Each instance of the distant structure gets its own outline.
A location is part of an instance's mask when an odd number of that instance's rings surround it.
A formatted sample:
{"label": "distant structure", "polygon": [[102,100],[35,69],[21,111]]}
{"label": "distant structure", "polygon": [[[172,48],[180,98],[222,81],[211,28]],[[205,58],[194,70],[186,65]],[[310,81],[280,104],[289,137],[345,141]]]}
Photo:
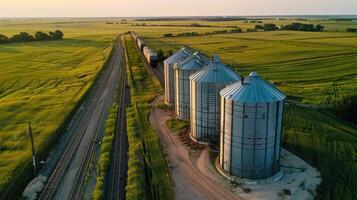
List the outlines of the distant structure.
{"label": "distant structure", "polygon": [[149,64],[153,67],[156,67],[158,62],[158,56],[152,49],[147,46],[144,46],[143,51],[144,56]]}
{"label": "distant structure", "polygon": [[217,55],[215,55],[211,63],[198,72],[190,76],[190,88],[191,92],[190,96],[191,134],[192,139],[198,142],[212,143],[213,144],[218,142],[218,137],[220,125],[220,99],[219,92],[226,86],[235,82],[240,81],[240,76],[222,63]]}
{"label": "distant structure", "polygon": [[141,38],[137,37],[136,36],[136,41],[138,45],[138,47],[139,47],[142,52],[143,50],[146,45],[145,43]]}
{"label": "distant structure", "polygon": [[175,103],[175,88],[174,69],[174,64],[178,63],[184,60],[194,53],[193,52],[187,48],[183,47],[182,49],[175,53],[164,61],[164,77],[165,83],[164,87],[165,91],[164,98],[165,103],[170,105]]}
{"label": "distant structure", "polygon": [[219,162],[223,170],[234,176],[255,179],[265,178],[274,174],[279,170],[281,143],[283,112],[285,95],[281,92],[272,84],[264,80],[256,73],[252,72],[244,81],[233,84],[227,87],[220,92],[221,98],[221,111],[220,151]]}
{"label": "distant structure", "polygon": [[175,79],[175,110],[177,117],[183,120],[190,120],[190,81],[189,77],[196,72],[205,66],[209,64],[209,59],[201,53],[197,52],[183,61],[174,65]]}

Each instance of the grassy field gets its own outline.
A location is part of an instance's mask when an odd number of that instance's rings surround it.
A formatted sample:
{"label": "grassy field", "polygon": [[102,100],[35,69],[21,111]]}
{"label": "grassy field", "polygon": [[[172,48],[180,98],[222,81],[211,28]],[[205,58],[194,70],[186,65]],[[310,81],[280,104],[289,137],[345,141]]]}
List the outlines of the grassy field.
{"label": "grassy field", "polygon": [[27,132],[27,123],[31,121],[33,130],[36,148],[37,152],[43,152],[48,146],[48,140],[56,131],[64,121],[76,104],[86,92],[94,80],[97,74],[101,69],[109,55],[114,37],[113,35],[93,35],[84,37],[67,36],[65,40],[58,41],[36,42],[0,45],[0,155],[0,176],[2,177],[0,181],[0,192],[4,189],[22,169],[30,163],[29,157],[31,153],[29,138]]}
{"label": "grassy field", "polygon": [[333,33],[329,32],[313,33],[290,31],[276,31],[271,32],[242,33],[210,36],[167,38],[147,38],[148,43],[156,50],[161,49],[165,50],[174,49],[181,45],[188,45],[209,55],[215,54],[219,54],[224,62],[231,65],[235,70],[243,75],[247,75],[252,71],[256,71],[261,75],[272,81],[288,95],[305,103],[321,104],[322,103],[330,103],[331,98],[336,94],[333,91],[334,83],[337,83],[339,94],[357,93],[357,33]]}
{"label": "grassy field", "polygon": [[129,146],[128,175],[126,190],[126,199],[173,199],[173,190],[172,192],[170,177],[162,148],[160,143],[160,139],[150,124],[148,117],[150,109],[149,103],[156,96],[163,91],[158,80],[150,76],[144,66],[130,36],[126,35],[125,42],[127,55],[128,73],[128,78],[130,87],[132,104],[127,110],[127,129]]}
{"label": "grassy field", "polygon": [[[119,19],[81,19],[59,18],[55,19],[0,19],[0,34],[10,35],[24,31],[33,34],[37,31],[52,31],[58,29],[64,31],[65,39],[60,41],[35,42],[0,45],[0,178],[0,191],[19,174],[17,170],[29,165],[30,148],[27,133],[27,122],[31,121],[34,131],[36,147],[40,151],[63,122],[91,84],[102,67],[110,51],[112,42],[116,34],[132,30],[145,37],[148,44],[155,49],[176,49],[181,45],[188,45],[210,55],[217,53],[221,55],[223,62],[229,64],[238,72],[245,75],[255,71],[277,84],[291,99],[306,103],[327,104],[337,95],[357,94],[357,33],[345,33],[346,28],[357,28],[357,21],[333,21],[313,19],[308,21],[286,20],[263,20],[263,23],[288,24],[294,22],[322,24],[327,32],[306,32],[284,31],[244,33],[193,37],[182,37],[164,38],[163,33],[174,33],[195,32],[202,33],[230,29],[224,26],[238,26],[244,30],[254,27],[256,23],[246,23],[242,21],[211,22],[202,20],[168,21],[145,21],[146,24],[168,24],[185,25],[176,27],[158,26],[132,26],[131,23],[145,23],[138,21],[121,24]],[[355,194],[356,182],[350,178],[357,174],[352,170],[344,170],[348,167],[356,167],[347,155],[353,156],[352,161],[356,159],[356,141],[355,128],[326,113],[301,109],[288,108],[286,112],[293,112],[290,124],[285,127],[284,145],[300,156],[317,166],[322,173],[323,182],[319,192],[321,199],[334,197]],[[160,158],[158,164],[164,162],[160,156],[161,151],[154,132],[150,129],[145,117],[149,109],[148,102],[157,94],[162,92],[157,81],[149,78],[131,42],[127,40],[130,56],[131,88],[133,105],[128,111],[128,132],[132,134],[131,141],[134,145],[129,153],[137,159],[129,161],[129,180],[133,178],[127,189],[133,191],[134,198],[149,192],[154,195],[156,191],[145,191],[147,184],[163,189],[169,186],[167,174],[161,172],[167,170],[148,162],[149,158]],[[154,151],[143,154],[143,146],[136,141],[148,137],[146,145],[153,145]],[[311,141],[309,125],[314,123],[313,127],[320,127]],[[214,27],[184,27],[193,23],[216,26]],[[152,170],[154,176],[146,176],[141,173],[147,169]],[[312,157],[313,148],[318,149],[318,159]],[[342,159],[344,164],[335,164]],[[168,184],[157,184],[159,180]],[[108,20],[115,24],[105,24]],[[170,196],[171,190],[166,194],[159,194]],[[338,173],[334,174],[334,169],[338,169]],[[140,113],[145,118],[138,118]],[[141,186],[144,190],[136,191]]]}
{"label": "grassy field", "polygon": [[287,106],[284,117],[283,138],[283,145],[288,149],[314,166],[316,166],[321,173],[322,182],[317,191],[316,199],[327,200],[343,199],[347,200],[352,199],[357,196],[357,179],[354,178],[357,176],[357,126],[342,121],[328,111],[320,111],[297,107]]}

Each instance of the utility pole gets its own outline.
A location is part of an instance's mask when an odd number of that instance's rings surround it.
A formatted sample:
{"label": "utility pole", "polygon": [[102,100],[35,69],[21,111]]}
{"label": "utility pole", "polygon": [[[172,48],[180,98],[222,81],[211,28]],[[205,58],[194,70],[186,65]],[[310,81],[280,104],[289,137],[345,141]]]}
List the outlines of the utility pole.
{"label": "utility pole", "polygon": [[32,157],[34,172],[34,176],[37,177],[37,167],[36,163],[35,150],[33,136],[32,132],[31,123],[29,123],[29,125],[28,130],[31,142],[32,152]]}

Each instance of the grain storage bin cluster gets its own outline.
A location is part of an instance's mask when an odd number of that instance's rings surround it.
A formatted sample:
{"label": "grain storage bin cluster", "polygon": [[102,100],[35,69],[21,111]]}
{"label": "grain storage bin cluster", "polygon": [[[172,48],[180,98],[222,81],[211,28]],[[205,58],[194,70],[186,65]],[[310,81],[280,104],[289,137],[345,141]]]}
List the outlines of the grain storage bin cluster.
{"label": "grain storage bin cluster", "polygon": [[209,60],[202,53],[196,52],[183,61],[179,63],[175,64],[174,68],[175,74],[175,110],[177,117],[183,120],[190,120],[190,81],[189,77],[205,66],[209,64]]}
{"label": "grain storage bin cluster", "polygon": [[257,179],[267,177],[272,175],[279,170],[281,143],[282,127],[283,109],[285,96],[272,84],[264,80],[256,73],[252,72],[244,81],[233,84],[227,87],[220,92],[221,98],[221,121],[220,144],[220,151],[219,162],[223,170],[234,176]]}
{"label": "grain storage bin cluster", "polygon": [[200,142],[217,143],[220,125],[220,99],[219,92],[226,86],[235,82],[240,81],[240,76],[233,71],[221,62],[218,56],[214,56],[213,61],[201,70],[198,72],[190,76],[190,112],[191,136],[195,141]]}
{"label": "grain storage bin cluster", "polygon": [[164,90],[165,88],[164,100],[166,104],[174,104],[175,102],[175,87],[174,68],[174,64],[179,63],[187,58],[191,55],[193,54],[193,52],[187,48],[183,47],[183,48],[168,58],[164,61],[164,83],[165,81]]}

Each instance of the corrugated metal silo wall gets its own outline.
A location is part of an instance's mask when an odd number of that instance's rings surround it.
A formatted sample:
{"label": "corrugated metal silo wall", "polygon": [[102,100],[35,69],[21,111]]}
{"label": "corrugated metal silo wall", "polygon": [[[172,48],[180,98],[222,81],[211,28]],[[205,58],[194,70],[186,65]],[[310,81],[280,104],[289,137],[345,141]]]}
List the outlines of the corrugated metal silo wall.
{"label": "corrugated metal silo wall", "polygon": [[190,118],[190,81],[189,76],[195,73],[197,71],[195,70],[189,70],[175,69],[175,93],[176,97],[175,102],[175,109],[177,117],[184,120],[189,120]]}
{"label": "corrugated metal silo wall", "polygon": [[165,102],[168,104],[174,104],[175,102],[175,82],[174,73],[173,64],[169,63],[165,63],[164,66],[165,85],[165,93],[164,98],[165,96]]}
{"label": "corrugated metal silo wall", "polygon": [[191,133],[192,137],[198,141],[203,142],[207,142],[213,144],[218,143],[219,138],[218,138],[220,127],[220,99],[219,92],[226,86],[231,83],[214,83],[196,82],[192,80],[190,81],[191,93],[190,97],[191,103],[190,109],[191,117]]}
{"label": "corrugated metal silo wall", "polygon": [[169,79],[169,70],[170,66],[168,62],[164,62],[164,92],[165,90],[164,96],[164,100],[166,104],[172,104],[172,102],[170,102],[170,89],[169,84],[170,86]]}
{"label": "corrugated metal silo wall", "polygon": [[241,103],[225,99],[221,98],[222,104],[221,108],[222,114],[220,140],[220,163],[223,169],[233,175],[246,178],[256,179],[269,177],[279,170],[281,143],[282,126],[283,106],[283,101],[278,102],[259,104],[255,104]]}

